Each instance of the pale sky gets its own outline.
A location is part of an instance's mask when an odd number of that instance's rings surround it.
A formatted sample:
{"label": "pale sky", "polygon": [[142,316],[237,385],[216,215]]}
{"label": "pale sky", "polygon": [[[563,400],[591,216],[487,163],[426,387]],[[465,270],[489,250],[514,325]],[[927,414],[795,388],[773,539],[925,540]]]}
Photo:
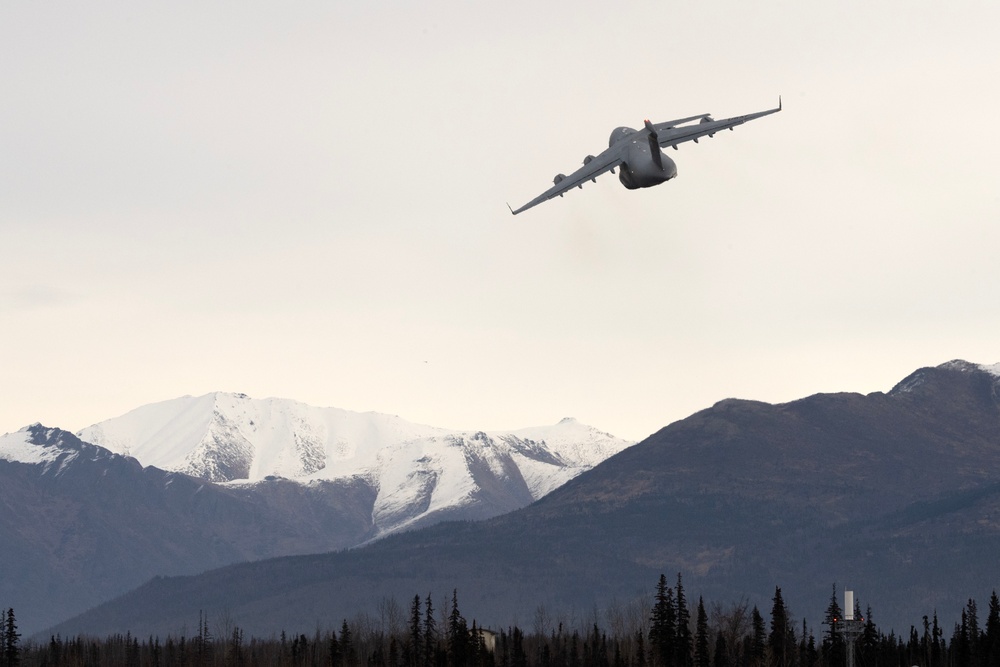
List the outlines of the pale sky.
{"label": "pale sky", "polygon": [[[438,427],[492,430],[548,424],[567,416],[635,440],[728,396],[782,403],[817,392],[886,391],[915,368],[961,358],[986,365],[1000,361],[1000,51],[995,44],[1000,2],[986,1],[706,2],[425,1],[420,2],[172,3],[3,3],[0,7],[0,434],[35,422],[75,430],[151,402],[221,390],[387,414]],[[709,112],[718,119],[771,108],[782,95],[784,111],[672,152],[680,177],[662,186],[631,193],[611,175],[512,218],[506,204],[523,205],[606,145],[612,129]]]}

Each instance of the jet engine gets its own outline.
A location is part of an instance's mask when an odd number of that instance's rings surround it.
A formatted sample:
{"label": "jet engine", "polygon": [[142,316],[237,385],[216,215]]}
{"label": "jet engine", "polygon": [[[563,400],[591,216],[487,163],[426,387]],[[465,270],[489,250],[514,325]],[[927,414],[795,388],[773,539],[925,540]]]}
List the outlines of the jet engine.
{"label": "jet engine", "polygon": [[[699,124],[703,124],[708,123],[715,122],[713,118],[710,116],[706,115],[706,116],[702,118],[699,122]],[[710,133],[708,136],[713,139],[715,133]]]}

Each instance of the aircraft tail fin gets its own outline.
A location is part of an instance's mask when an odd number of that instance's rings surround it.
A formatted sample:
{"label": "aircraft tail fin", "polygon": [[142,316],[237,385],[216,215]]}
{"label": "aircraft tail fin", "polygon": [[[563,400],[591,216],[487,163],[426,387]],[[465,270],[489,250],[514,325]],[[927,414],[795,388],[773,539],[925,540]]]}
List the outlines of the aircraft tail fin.
{"label": "aircraft tail fin", "polygon": [[650,121],[647,118],[644,122],[646,128],[648,132],[648,138],[651,156],[655,165],[662,171],[663,167],[662,155],[659,144],[658,135],[656,130]]}

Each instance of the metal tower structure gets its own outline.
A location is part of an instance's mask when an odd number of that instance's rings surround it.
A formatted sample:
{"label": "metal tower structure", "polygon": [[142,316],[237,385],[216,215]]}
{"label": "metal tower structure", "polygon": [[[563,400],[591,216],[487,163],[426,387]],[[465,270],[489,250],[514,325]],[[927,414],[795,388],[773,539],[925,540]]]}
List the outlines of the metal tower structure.
{"label": "metal tower structure", "polygon": [[854,649],[856,641],[863,631],[864,623],[864,617],[855,618],[855,612],[853,591],[845,590],[845,610],[843,625],[843,633],[846,644],[846,659],[847,667],[855,667],[855,653]]}
{"label": "metal tower structure", "polygon": [[839,625],[843,637],[845,641],[846,655],[846,667],[855,667],[855,654],[854,649],[856,640],[863,634],[865,620],[861,615],[856,618],[855,611],[853,590],[845,590],[844,595],[845,606],[844,607],[844,619],[833,619],[833,624]]}

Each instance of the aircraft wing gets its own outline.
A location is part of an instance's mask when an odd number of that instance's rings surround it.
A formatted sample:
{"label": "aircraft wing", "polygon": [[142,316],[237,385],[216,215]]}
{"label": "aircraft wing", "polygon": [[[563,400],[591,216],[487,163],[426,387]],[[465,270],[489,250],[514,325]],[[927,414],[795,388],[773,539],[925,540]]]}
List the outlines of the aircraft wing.
{"label": "aircraft wing", "polygon": [[567,191],[575,187],[582,188],[584,183],[589,180],[596,181],[597,177],[613,169],[622,163],[624,154],[624,142],[606,150],[589,160],[580,168],[569,175],[557,180],[553,186],[537,197],[516,210],[510,210],[515,215],[557,196],[561,196]]}
{"label": "aircraft wing", "polygon": [[[779,106],[773,109],[716,121],[706,114],[701,116],[695,116],[679,121],[673,121],[653,125],[657,132],[657,139],[660,146],[664,148],[670,146],[676,149],[678,144],[688,141],[695,141],[704,136],[712,136],[719,131],[727,129],[731,130],[738,125],[781,111],[781,101],[779,97]],[[700,120],[696,124],[673,127],[692,120]]]}
{"label": "aircraft wing", "polygon": [[653,124],[654,129],[658,132],[672,129],[676,126],[693,121],[698,121],[711,116],[707,113],[674,120]]}

